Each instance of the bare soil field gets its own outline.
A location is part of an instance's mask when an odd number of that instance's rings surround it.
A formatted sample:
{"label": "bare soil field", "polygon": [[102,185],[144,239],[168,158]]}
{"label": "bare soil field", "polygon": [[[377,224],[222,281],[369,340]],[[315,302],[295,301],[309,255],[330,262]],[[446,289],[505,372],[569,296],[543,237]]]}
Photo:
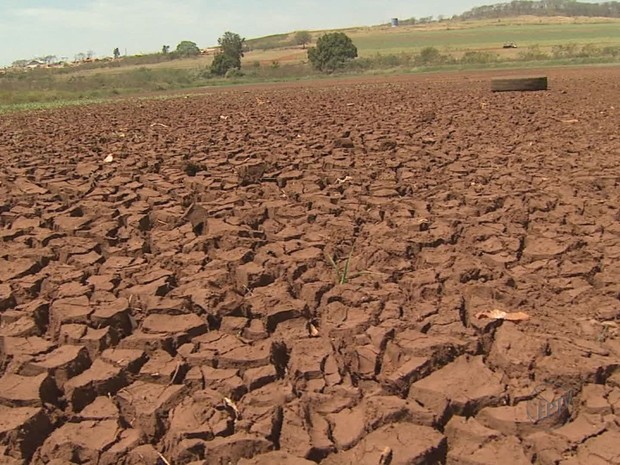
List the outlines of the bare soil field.
{"label": "bare soil field", "polygon": [[490,93],[490,73],[413,76],[211,90],[185,98],[135,101],[0,116],[0,464],[163,465],[267,465],[544,464],[579,465],[620,464],[620,133],[620,68],[548,71],[550,91],[526,93]]}

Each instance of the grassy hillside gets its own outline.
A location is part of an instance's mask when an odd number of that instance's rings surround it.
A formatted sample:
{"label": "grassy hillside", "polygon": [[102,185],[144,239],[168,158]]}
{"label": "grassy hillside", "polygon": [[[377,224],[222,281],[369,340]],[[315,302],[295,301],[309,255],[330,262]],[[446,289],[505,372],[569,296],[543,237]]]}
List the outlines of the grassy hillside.
{"label": "grassy hillside", "polygon": [[[447,53],[458,57],[469,51],[494,51],[501,57],[509,58],[514,57],[522,50],[530,46],[537,45],[543,50],[550,51],[553,46],[571,44],[581,45],[592,44],[601,47],[620,46],[620,19],[600,18],[562,18],[517,17],[506,20],[455,21],[392,28],[387,26],[347,29],[346,33],[350,36],[357,47],[360,57],[371,57],[377,54],[386,55],[404,53],[414,53],[425,47],[436,47]],[[302,61],[306,59],[306,51],[299,48],[290,46],[277,49],[260,50],[261,44],[270,47],[275,39],[285,45],[293,36],[284,34],[254,41],[252,46],[254,50],[247,54],[245,62],[259,61],[263,62],[272,61],[287,62]],[[516,42],[519,49],[501,49],[504,42]],[[315,39],[324,33],[330,31],[314,31],[313,35]]]}
{"label": "grassy hillside", "polygon": [[[397,27],[381,26],[344,29],[358,48],[360,58],[346,71],[351,72],[405,72],[445,67],[456,68],[538,66],[542,63],[558,65],[569,64],[620,62],[620,19],[606,18],[561,18],[520,17],[516,18],[470,21],[446,21]],[[78,98],[96,98],[140,92],[163,91],[201,86],[227,84],[235,81],[213,79],[207,71],[213,56],[203,56],[196,58],[182,59],[149,64],[130,64],[131,60],[120,60],[107,67],[96,68],[92,66],[66,69],[37,69],[32,71],[0,75],[0,105]],[[242,61],[244,76],[241,81],[256,81],[309,78],[318,76],[307,64],[307,50],[291,45],[294,33],[249,40],[250,49]],[[432,63],[419,61],[422,50],[428,47],[436,48],[440,59]],[[519,46],[515,49],[502,49],[504,42],[514,42]],[[312,31],[314,40],[329,31]],[[273,48],[275,43],[286,46]]]}
{"label": "grassy hillside", "polygon": [[418,29],[414,27],[373,30],[363,33],[350,34],[362,56],[377,53],[397,53],[430,46],[441,48],[445,47],[455,50],[478,50],[501,49],[503,42],[515,42],[521,47],[537,44],[543,47],[572,42],[580,44],[591,43],[599,45],[620,45],[620,21],[619,22],[592,24],[501,24],[465,28],[427,29]]}

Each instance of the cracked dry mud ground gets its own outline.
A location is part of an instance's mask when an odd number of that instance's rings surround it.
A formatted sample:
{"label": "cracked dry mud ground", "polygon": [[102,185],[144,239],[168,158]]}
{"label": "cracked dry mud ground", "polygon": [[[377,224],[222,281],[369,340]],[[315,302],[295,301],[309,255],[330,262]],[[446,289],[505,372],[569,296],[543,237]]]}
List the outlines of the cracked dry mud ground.
{"label": "cracked dry mud ground", "polygon": [[[620,117],[620,68],[552,71],[549,92],[490,94],[489,75],[452,75],[216,91],[188,98],[131,102],[0,116],[0,464],[157,464],[160,452],[172,464],[275,464],[378,465],[382,453],[392,465],[415,464],[487,465],[491,463],[589,465],[620,464],[620,340],[616,329],[620,313]],[[547,401],[570,392],[572,403],[542,421],[532,422],[532,406],[543,406],[533,393],[538,386],[547,386]],[[476,312],[493,309],[527,312],[531,318],[518,324],[477,319]],[[338,286],[326,254],[342,262],[351,254],[349,282]]]}

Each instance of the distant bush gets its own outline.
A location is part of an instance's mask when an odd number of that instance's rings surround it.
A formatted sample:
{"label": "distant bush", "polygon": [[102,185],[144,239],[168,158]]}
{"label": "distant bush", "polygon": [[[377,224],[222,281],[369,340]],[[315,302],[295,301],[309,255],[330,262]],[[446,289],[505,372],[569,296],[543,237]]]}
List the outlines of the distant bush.
{"label": "distant bush", "polygon": [[346,34],[340,32],[326,34],[318,39],[316,46],[308,49],[308,59],[315,69],[325,72],[332,72],[341,67],[348,61],[353,59],[358,56],[357,48]]}
{"label": "distant bush", "polygon": [[376,68],[376,62],[371,58],[364,57],[366,58],[358,58],[354,60],[349,61],[343,65],[343,69],[349,71],[364,71]]}
{"label": "distant bush", "polygon": [[305,77],[310,77],[316,73],[312,69],[308,64],[296,63],[280,63],[279,66],[273,66],[272,64],[256,68],[249,64],[245,65],[242,69],[244,72],[246,78],[261,80],[270,80],[295,79]]}
{"label": "distant bush", "polygon": [[586,44],[584,45],[583,45],[580,51],[578,56],[581,57],[587,58],[592,57],[596,57],[601,56],[601,52],[602,52],[601,48],[593,44]]}
{"label": "distant bush", "polygon": [[519,59],[523,61],[535,61],[546,60],[551,57],[546,53],[541,50],[539,45],[531,45],[526,50],[519,53]]}
{"label": "distant bush", "polygon": [[218,76],[224,76],[228,71],[232,69],[236,69],[237,62],[234,58],[224,54],[217,54],[210,66],[211,73]]}
{"label": "distant bush", "polygon": [[468,51],[461,57],[460,62],[466,64],[483,64],[494,63],[499,61],[499,57],[496,53],[481,51]]}
{"label": "distant bush", "polygon": [[419,66],[429,66],[443,64],[449,61],[449,57],[442,55],[438,49],[434,47],[424,47],[420,52],[414,59],[415,64]]}
{"label": "distant bush", "polygon": [[555,58],[586,58],[607,57],[611,57],[615,58],[620,56],[620,46],[607,46],[602,48],[592,44],[586,44],[579,48],[577,44],[572,43],[568,44],[556,45],[552,47],[552,56]]}
{"label": "distant bush", "polygon": [[187,57],[196,56],[200,55],[200,50],[194,42],[185,40],[179,43],[174,53],[179,57]]}
{"label": "distant bush", "polygon": [[[142,67],[135,70],[130,71],[131,80],[137,82],[138,84],[152,82],[154,79],[154,74],[152,69],[144,67]],[[101,79],[101,75],[96,75],[94,79]]]}
{"label": "distant bush", "polygon": [[383,68],[394,68],[409,65],[413,59],[413,55],[402,53],[398,55],[391,54],[385,55],[379,54],[375,55],[372,59],[374,67]]}
{"label": "distant bush", "polygon": [[306,45],[310,43],[312,40],[312,35],[307,31],[298,31],[295,35],[293,39],[295,44],[297,45],[301,45],[305,49]]}
{"label": "distant bush", "polygon": [[[422,50],[419,54],[415,55],[403,52],[399,54],[377,54],[371,57],[363,57],[346,63],[345,68],[350,71],[360,71],[401,68],[406,68],[414,66],[424,66],[428,67],[433,66],[455,64],[457,63],[455,59],[449,55],[443,54],[437,49],[433,47],[429,47]],[[494,60],[493,53],[488,56],[482,54],[478,59],[482,60],[486,63]],[[469,58],[473,58],[472,54]]]}
{"label": "distant bush", "polygon": [[601,51],[601,55],[604,56],[608,56],[616,58],[620,58],[620,46],[605,46]]}
{"label": "distant bush", "polygon": [[235,68],[230,68],[225,74],[225,78],[229,79],[243,77],[244,73],[239,69]]}
{"label": "distant bush", "polygon": [[552,48],[552,56],[555,58],[571,58],[576,56],[578,48],[576,43],[571,43],[565,44],[555,45]]}

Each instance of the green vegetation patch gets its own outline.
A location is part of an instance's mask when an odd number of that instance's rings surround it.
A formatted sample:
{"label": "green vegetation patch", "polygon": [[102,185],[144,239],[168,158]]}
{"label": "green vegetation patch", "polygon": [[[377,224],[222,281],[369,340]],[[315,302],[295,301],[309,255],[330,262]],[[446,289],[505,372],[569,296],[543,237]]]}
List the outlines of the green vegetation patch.
{"label": "green vegetation patch", "polygon": [[537,44],[541,46],[550,46],[563,43],[592,43],[614,45],[620,45],[620,22],[585,24],[540,24],[504,25],[500,23],[491,26],[462,28],[429,29],[425,28],[408,27],[397,30],[387,30],[375,29],[365,32],[350,34],[361,56],[370,56],[378,52],[385,53],[397,53],[401,51],[410,51],[430,46],[435,47],[447,47],[458,50],[500,48],[506,42],[515,42],[519,47]]}

